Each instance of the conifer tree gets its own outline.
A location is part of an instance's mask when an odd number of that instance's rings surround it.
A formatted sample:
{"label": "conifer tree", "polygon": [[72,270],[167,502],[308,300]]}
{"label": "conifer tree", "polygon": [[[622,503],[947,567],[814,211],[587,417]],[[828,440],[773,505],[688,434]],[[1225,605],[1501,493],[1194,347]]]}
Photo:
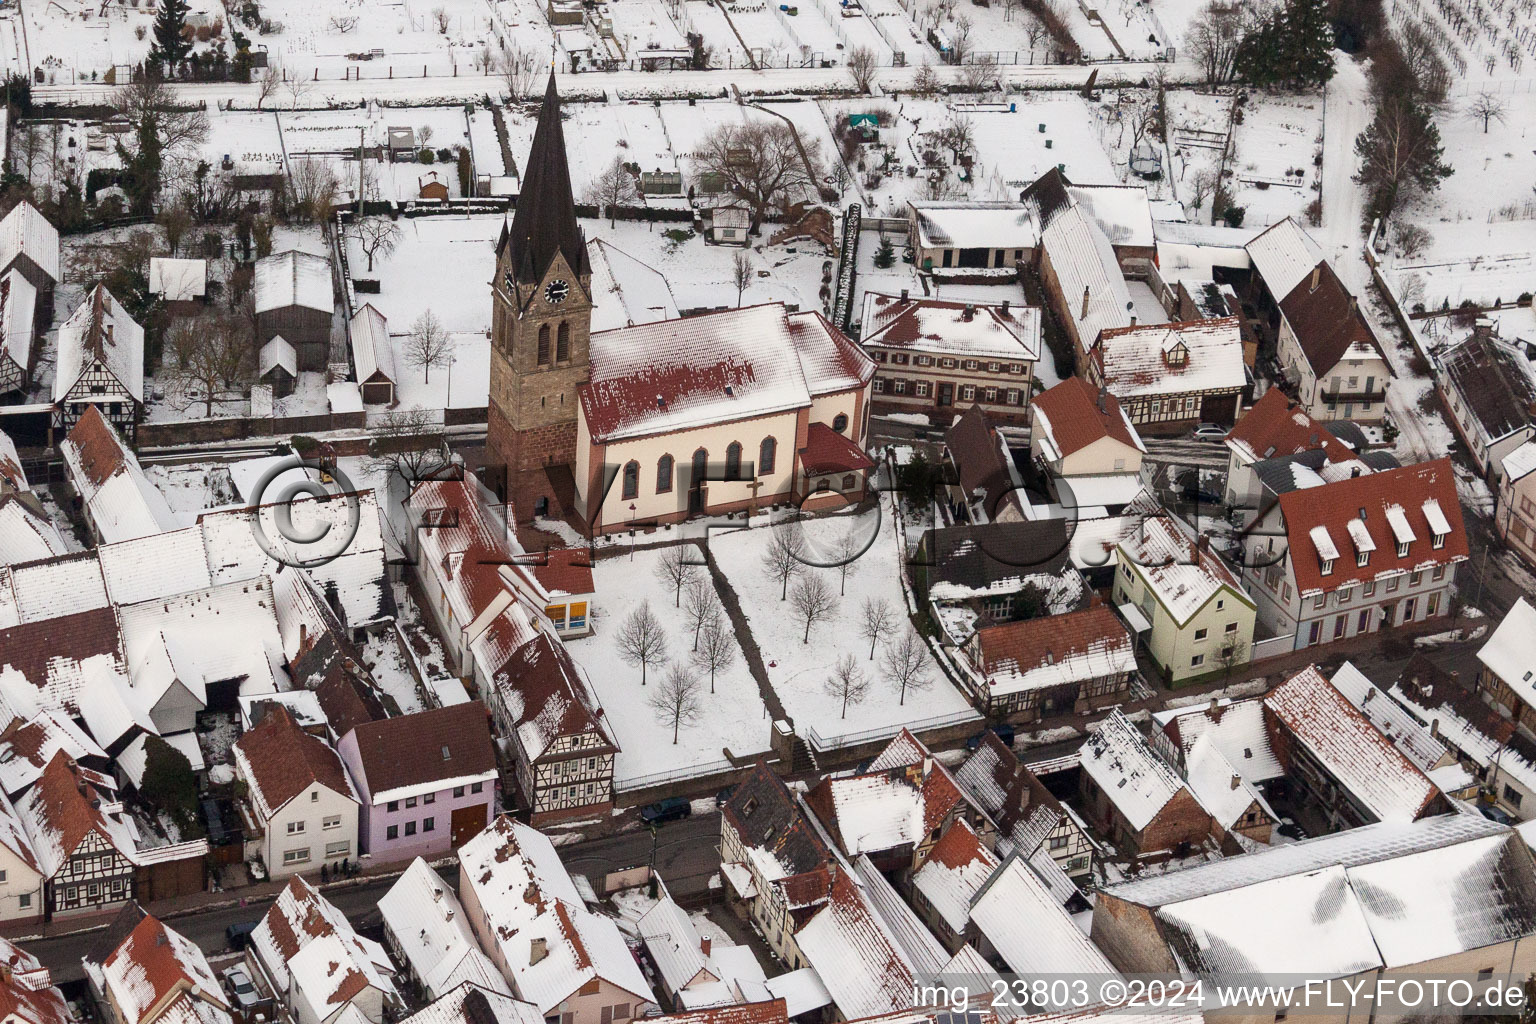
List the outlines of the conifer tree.
{"label": "conifer tree", "polygon": [[147,61],[149,71],[153,73],[157,65],[164,64],[172,74],[191,52],[193,43],[184,34],[186,16],[189,10],[188,0],[162,0],[153,28],[154,41],[150,49]]}

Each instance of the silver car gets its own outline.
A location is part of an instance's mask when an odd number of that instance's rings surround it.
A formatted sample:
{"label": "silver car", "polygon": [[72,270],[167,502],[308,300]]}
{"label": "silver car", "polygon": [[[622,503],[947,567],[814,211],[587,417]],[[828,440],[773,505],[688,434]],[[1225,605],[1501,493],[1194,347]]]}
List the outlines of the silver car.
{"label": "silver car", "polygon": [[226,969],[222,974],[224,985],[232,998],[238,1011],[247,1012],[256,1006],[262,999],[245,967],[239,963]]}

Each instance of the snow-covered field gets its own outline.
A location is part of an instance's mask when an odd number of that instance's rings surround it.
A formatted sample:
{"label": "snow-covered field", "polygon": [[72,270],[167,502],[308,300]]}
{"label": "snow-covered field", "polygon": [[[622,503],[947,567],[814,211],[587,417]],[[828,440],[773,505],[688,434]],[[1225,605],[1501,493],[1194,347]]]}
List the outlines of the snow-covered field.
{"label": "snow-covered field", "polygon": [[[878,512],[820,517],[798,523],[712,534],[710,548],[739,598],[765,662],[772,686],[802,736],[813,727],[824,740],[864,730],[896,728],[971,710],[968,703],[930,659],[928,675],[933,684],[925,692],[908,693],[905,705],[899,704],[897,688],[881,673],[881,654],[869,661],[869,644],[859,636],[860,607],[866,598],[888,600],[899,622],[904,622],[894,518],[885,499]],[[801,530],[807,546],[807,561],[830,563],[839,538],[848,532],[870,543],[846,580],[846,594],[837,600],[832,614],[812,627],[809,643],[804,640],[804,620],[797,617],[792,601],[780,601],[781,586],[769,576],[763,560],[776,530]],[[827,692],[826,683],[841,653],[854,654],[859,668],[875,678],[864,702],[850,705],[844,718],[841,700]],[[838,569],[807,566],[803,572],[820,576],[837,595],[840,585]]]}
{"label": "snow-covered field", "polygon": [[[701,716],[696,723],[682,726],[674,745],[670,721],[662,724],[647,703],[667,671],[653,666],[647,673],[647,687],[642,689],[640,669],[625,662],[614,642],[628,615],[645,602],[663,625],[669,663],[691,664],[692,635],[685,619],[685,609],[675,608],[671,585],[656,575],[663,553],[657,548],[597,561],[593,571],[598,598],[593,607],[594,636],[568,641],[570,655],[585,669],[622,748],[614,766],[617,784],[657,773],[686,770],[719,762],[726,747],[737,757],[768,750],[771,724],[755,683],[739,648],[730,667],[716,674],[714,695],[708,692],[708,670],[699,672]],[[709,578],[702,565],[694,571],[704,580]]]}
{"label": "snow-covered field", "polygon": [[1245,209],[1244,225],[1262,226],[1277,222],[1288,216],[1300,217],[1319,193],[1323,132],[1323,101],[1320,95],[1269,95],[1251,91],[1249,102],[1241,107],[1241,123],[1233,126],[1233,149],[1228,185],[1233,195],[1232,205]]}

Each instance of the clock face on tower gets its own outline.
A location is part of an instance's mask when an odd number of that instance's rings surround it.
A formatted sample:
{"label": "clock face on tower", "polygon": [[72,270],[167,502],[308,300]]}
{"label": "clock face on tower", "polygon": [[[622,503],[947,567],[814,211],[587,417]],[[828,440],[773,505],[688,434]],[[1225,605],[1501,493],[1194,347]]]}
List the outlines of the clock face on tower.
{"label": "clock face on tower", "polygon": [[559,279],[551,280],[546,286],[544,295],[549,303],[557,305],[564,302],[569,293],[569,287],[566,281]]}

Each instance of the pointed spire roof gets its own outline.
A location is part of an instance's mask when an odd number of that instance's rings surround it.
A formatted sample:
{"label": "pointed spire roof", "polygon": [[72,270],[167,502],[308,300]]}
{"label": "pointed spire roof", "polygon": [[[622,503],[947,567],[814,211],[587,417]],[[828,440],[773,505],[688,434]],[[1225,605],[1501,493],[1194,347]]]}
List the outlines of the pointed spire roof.
{"label": "pointed spire roof", "polygon": [[551,71],[522,180],[522,185],[507,241],[511,246],[511,265],[518,280],[531,283],[541,280],[557,252],[561,252],[576,274],[589,273],[583,237],[577,222],[555,78]]}

